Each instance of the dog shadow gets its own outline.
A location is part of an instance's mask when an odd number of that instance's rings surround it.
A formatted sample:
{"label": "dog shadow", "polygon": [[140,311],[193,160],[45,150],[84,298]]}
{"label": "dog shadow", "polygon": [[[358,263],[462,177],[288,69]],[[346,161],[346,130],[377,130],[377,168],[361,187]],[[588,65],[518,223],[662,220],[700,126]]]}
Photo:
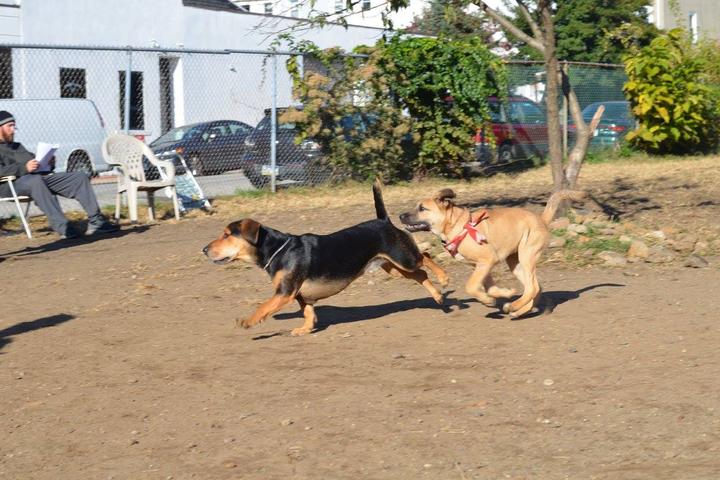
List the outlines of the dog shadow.
{"label": "dog shadow", "polygon": [[44,328],[53,327],[66,322],[75,318],[75,316],[66,314],[63,313],[40,318],[31,321],[23,322],[14,325],[1,330],[0,331],[0,350],[13,341],[10,337]]}
{"label": "dog shadow", "polygon": [[[557,306],[569,301],[578,299],[583,293],[597,288],[606,287],[624,287],[624,284],[608,283],[602,283],[588,286],[575,291],[567,291],[563,290],[553,291],[543,291],[539,302],[536,308],[532,311],[520,317],[512,320],[519,321],[537,317],[546,314],[552,313]],[[504,304],[511,302],[521,296],[517,295],[498,304],[499,311],[494,311],[489,313],[485,318],[498,319],[502,319],[508,316],[501,311]]]}
{"label": "dog shadow", "polygon": [[[470,308],[469,302],[476,302],[476,299],[462,300],[447,297],[452,291],[446,292],[443,305],[439,305],[430,298],[422,298],[410,300],[401,300],[377,305],[346,307],[340,307],[328,305],[317,306],[315,310],[318,320],[313,333],[322,331],[333,325],[337,325],[371,320],[383,317],[391,314],[420,309],[441,310],[446,314],[456,310],[462,310]],[[277,320],[289,320],[303,318],[302,310],[294,312],[276,314],[273,318]],[[253,340],[259,340],[281,335],[281,333],[254,336]]]}

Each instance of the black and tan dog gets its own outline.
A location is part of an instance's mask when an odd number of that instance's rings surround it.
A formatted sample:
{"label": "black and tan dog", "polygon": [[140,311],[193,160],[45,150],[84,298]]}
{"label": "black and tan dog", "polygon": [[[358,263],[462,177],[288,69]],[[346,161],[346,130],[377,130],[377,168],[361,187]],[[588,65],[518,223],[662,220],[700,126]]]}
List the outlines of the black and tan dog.
{"label": "black and tan dog", "polygon": [[386,272],[411,279],[423,285],[439,305],[443,302],[442,295],[428,278],[423,266],[430,268],[444,287],[448,282],[448,276],[429,256],[420,252],[413,239],[408,233],[395,227],[389,219],[382,199],[380,183],[376,180],[373,190],[377,218],[327,235],[304,234],[292,235],[275,230],[250,219],[239,220],[228,225],[220,237],[206,246],[203,251],[214,263],[223,264],[237,259],[256,264],[270,274],[275,292],[272,298],[261,304],[249,318],[242,320],[241,325],[245,328],[252,327],[295,300],[300,304],[305,320],[303,326],[292,330],[292,335],[303,335],[312,332],[317,320],[313,305],[319,300],[339,293],[363,273],[372,262],[377,261]]}
{"label": "black and tan dog", "polygon": [[476,264],[475,270],[466,283],[466,291],[487,306],[495,306],[497,298],[509,298],[515,294],[514,290],[497,287],[490,273],[496,264],[505,260],[509,268],[525,288],[519,299],[503,304],[503,311],[516,318],[532,309],[541,292],[536,273],[536,266],[550,236],[548,225],[552,220],[561,200],[579,200],[585,197],[585,192],[564,190],[552,194],[543,212],[539,215],[522,208],[496,208],[474,212],[454,204],[455,193],[449,189],[443,189],[434,196],[421,201],[415,210],[400,215],[401,221],[410,232],[430,231],[440,237],[449,252],[454,256],[458,253]]}

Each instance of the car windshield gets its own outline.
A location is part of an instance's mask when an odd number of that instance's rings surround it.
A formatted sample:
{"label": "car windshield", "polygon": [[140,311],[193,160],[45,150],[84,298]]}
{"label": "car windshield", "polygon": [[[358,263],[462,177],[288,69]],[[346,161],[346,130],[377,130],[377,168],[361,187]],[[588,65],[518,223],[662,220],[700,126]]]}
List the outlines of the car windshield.
{"label": "car windshield", "polygon": [[[270,117],[266,116],[260,121],[256,127],[256,132],[260,132],[266,129],[269,129],[270,125]],[[292,122],[278,122],[278,130],[293,130],[296,128],[296,124]]]}
{"label": "car windshield", "polygon": [[[622,121],[626,122],[631,121],[632,117],[627,103],[605,103],[605,109],[601,121],[607,122],[618,121]],[[601,104],[593,104],[587,107],[583,112],[583,119],[587,122],[591,121],[593,116]]]}
{"label": "car windshield", "polygon": [[192,139],[202,135],[203,130],[202,126],[195,125],[197,126],[187,126],[175,128],[161,136],[153,142],[158,144]]}

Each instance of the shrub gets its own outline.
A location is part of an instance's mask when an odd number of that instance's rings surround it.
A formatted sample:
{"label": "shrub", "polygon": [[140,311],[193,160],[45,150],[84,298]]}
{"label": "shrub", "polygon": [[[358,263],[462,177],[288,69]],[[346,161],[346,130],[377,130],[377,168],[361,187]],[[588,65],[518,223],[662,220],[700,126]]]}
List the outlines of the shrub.
{"label": "shrub", "polygon": [[710,151],[715,148],[717,141],[717,102],[711,88],[702,81],[704,62],[698,52],[698,48],[693,46],[684,30],[675,29],[654,39],[649,46],[642,48],[635,54],[625,58],[625,68],[629,81],[624,85],[624,90],[639,124],[638,128],[628,134],[627,138],[634,146],[651,153],[669,153],[680,154]]}

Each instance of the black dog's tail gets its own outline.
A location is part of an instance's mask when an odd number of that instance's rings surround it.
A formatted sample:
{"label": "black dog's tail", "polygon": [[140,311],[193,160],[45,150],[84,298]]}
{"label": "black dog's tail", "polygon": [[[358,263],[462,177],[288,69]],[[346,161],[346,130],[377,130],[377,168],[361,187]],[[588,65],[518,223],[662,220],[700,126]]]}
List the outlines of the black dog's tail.
{"label": "black dog's tail", "polygon": [[376,178],[373,187],[374,205],[375,203],[376,214],[378,219],[388,220],[389,219],[384,203],[382,195],[382,183],[379,178]]}

